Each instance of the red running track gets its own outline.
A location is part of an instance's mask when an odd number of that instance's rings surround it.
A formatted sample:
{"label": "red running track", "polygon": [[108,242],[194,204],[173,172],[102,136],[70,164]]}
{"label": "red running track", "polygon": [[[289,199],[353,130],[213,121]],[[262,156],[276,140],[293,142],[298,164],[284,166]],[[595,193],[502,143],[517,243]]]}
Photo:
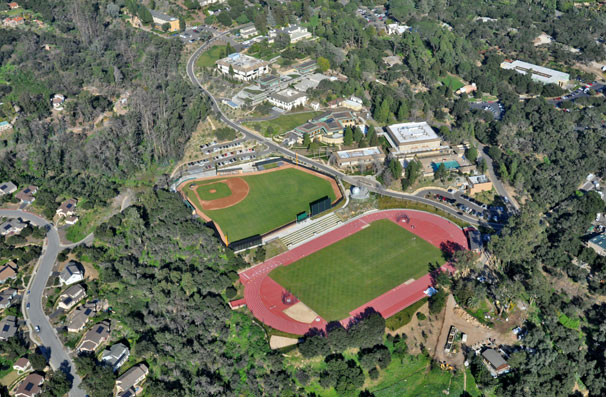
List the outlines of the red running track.
{"label": "red running track", "polygon": [[[445,218],[425,212],[412,210],[384,210],[365,215],[280,255],[240,273],[240,279],[244,286],[244,298],[248,307],[256,318],[271,327],[281,331],[299,335],[303,335],[315,328],[324,330],[327,322],[320,317],[310,324],[297,321],[282,312],[289,306],[283,303],[283,296],[287,291],[267,275],[277,266],[285,266],[328,246],[359,231],[366,225],[380,219],[389,219],[439,248],[444,249],[444,245],[452,249],[459,248],[468,249],[467,239],[462,229]],[[346,327],[354,316],[370,306],[386,318],[425,297],[424,291],[432,284],[428,274],[409,284],[402,284],[349,313],[353,316],[340,321]],[[399,220],[404,213],[411,220],[407,223]],[[447,263],[442,269],[453,270]]]}

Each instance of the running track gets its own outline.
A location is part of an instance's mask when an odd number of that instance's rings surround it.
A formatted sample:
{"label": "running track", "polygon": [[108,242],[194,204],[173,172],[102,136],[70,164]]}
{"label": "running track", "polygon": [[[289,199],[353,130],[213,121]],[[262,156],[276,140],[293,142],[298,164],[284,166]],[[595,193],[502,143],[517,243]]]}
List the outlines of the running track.
{"label": "running track", "polygon": [[[288,307],[282,301],[282,297],[286,290],[268,276],[269,272],[279,266],[285,266],[328,246],[359,231],[368,224],[380,219],[389,219],[439,248],[446,244],[450,246],[456,245],[468,250],[467,239],[462,229],[446,219],[426,212],[411,210],[386,210],[365,215],[293,249],[240,273],[240,279],[244,286],[244,299],[249,309],[257,319],[277,330],[299,335],[303,335],[315,328],[324,330],[328,322],[319,317],[310,324],[297,321],[284,314],[283,310]],[[424,290],[431,286],[431,278],[429,273],[411,283],[400,285],[351,312],[352,317],[340,321],[346,327],[354,317],[370,306],[385,318],[389,317],[415,302],[425,297]],[[396,222],[403,213],[410,218],[410,223]],[[452,271],[452,267],[446,263],[441,269]]]}

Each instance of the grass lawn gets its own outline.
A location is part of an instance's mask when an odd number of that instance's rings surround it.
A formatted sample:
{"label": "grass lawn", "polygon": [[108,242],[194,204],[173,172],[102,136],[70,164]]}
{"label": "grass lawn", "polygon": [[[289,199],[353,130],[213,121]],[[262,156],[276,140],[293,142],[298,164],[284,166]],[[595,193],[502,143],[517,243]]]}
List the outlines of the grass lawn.
{"label": "grass lawn", "polygon": [[349,312],[393,288],[412,278],[416,279],[428,273],[430,263],[440,265],[445,261],[439,249],[389,220],[383,219],[374,222],[368,227],[332,245],[310,255],[292,264],[274,269],[270,274],[273,279],[286,288],[327,321],[338,320],[348,317]]}
{"label": "grass lawn", "polygon": [[[453,375],[450,371],[444,371],[438,368],[429,369],[430,359],[424,356],[421,355],[417,356],[406,356],[401,363],[394,359],[390,364],[381,374],[380,383],[369,389],[376,397],[399,396],[445,396],[444,390],[448,390],[450,396],[459,396],[463,394],[464,384],[464,374],[460,371]],[[481,392],[479,391],[469,370],[467,370],[467,393],[472,396],[481,396]]]}
{"label": "grass lawn", "polygon": [[220,182],[211,183],[206,185],[199,186],[196,190],[199,196],[203,200],[212,200],[227,197],[231,195],[231,191],[228,186],[224,183]]}
{"label": "grass lawn", "polygon": [[[250,123],[248,125],[258,131],[268,136],[281,134],[285,132],[289,131],[315,117],[321,113],[319,112],[308,112],[304,113],[284,115],[272,120]],[[267,130],[271,127],[271,130]]]}
{"label": "grass lawn", "polygon": [[411,321],[413,316],[428,300],[427,298],[423,298],[417,302],[405,308],[399,312],[390,317],[386,321],[386,327],[393,331],[394,331],[407,324]]}
{"label": "grass lawn", "polygon": [[201,54],[196,61],[196,66],[200,68],[203,67],[214,67],[216,61],[224,57],[225,46],[213,46],[208,50]]}
{"label": "grass lawn", "polygon": [[449,75],[447,76],[439,79],[445,85],[451,88],[452,91],[455,91],[459,89],[465,85],[460,81],[460,79],[454,76]]}
{"label": "grass lawn", "polygon": [[[204,211],[208,216],[216,222],[227,235],[228,240],[232,242],[258,234],[264,234],[294,220],[297,214],[304,211],[309,211],[309,203],[325,196],[329,196],[333,202],[336,197],[329,181],[294,168],[288,168],[258,175],[242,176],[249,186],[249,194],[244,200],[233,206],[224,209]],[[196,200],[188,196],[195,206]],[[185,188],[186,195],[189,189]]]}

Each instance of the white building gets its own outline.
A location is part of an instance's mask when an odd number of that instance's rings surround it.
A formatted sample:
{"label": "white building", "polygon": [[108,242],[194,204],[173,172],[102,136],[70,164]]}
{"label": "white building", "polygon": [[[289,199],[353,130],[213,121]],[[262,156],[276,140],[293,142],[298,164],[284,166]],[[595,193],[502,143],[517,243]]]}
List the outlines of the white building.
{"label": "white building", "polygon": [[387,24],[386,27],[386,31],[388,35],[400,35],[410,30],[410,27],[406,25],[401,25],[397,23],[393,23],[391,24]]}
{"label": "white building", "polygon": [[368,147],[366,148],[362,148],[349,150],[345,150],[334,152],[331,157],[331,161],[339,167],[355,166],[360,165],[371,164],[375,162],[384,162],[385,156],[379,147]]}
{"label": "white building", "polygon": [[364,105],[362,99],[359,98],[355,96],[351,96],[351,97],[341,102],[341,106],[347,108],[351,109],[355,111],[359,111],[363,109]]}
{"label": "white building", "polygon": [[501,63],[501,68],[509,70],[514,70],[519,73],[524,74],[530,74],[531,79],[545,84],[555,84],[562,86],[570,80],[570,76],[569,74],[518,60],[514,61],[507,60]]}
{"label": "white building", "polygon": [[203,7],[218,3],[223,3],[227,0],[199,0],[199,3],[201,7]]}
{"label": "white building", "polygon": [[293,89],[287,88],[287,89],[274,93],[270,94],[268,98],[269,102],[274,105],[282,109],[289,111],[294,108],[298,106],[302,106],[306,104],[307,100],[307,94],[297,91]]}
{"label": "white building", "polygon": [[296,43],[302,40],[312,38],[312,34],[306,28],[299,25],[291,25],[287,27],[282,29],[272,30],[268,32],[269,39],[269,43],[273,43],[274,39],[280,34],[288,34],[291,43]]}
{"label": "white building", "polygon": [[82,281],[84,278],[84,271],[78,263],[74,262],[70,262],[60,274],[59,279],[62,285],[70,285]]}
{"label": "white building", "polygon": [[269,63],[265,61],[244,54],[234,53],[227,57],[219,60],[216,63],[218,71],[224,75],[228,75],[238,80],[245,81],[249,81],[257,78],[265,74],[269,73]]}
{"label": "white building", "polygon": [[254,25],[255,24],[250,23],[240,28],[240,37],[247,39],[247,38],[252,37],[257,35],[258,33]]}
{"label": "white building", "polygon": [[387,132],[399,151],[402,153],[413,153],[426,151],[439,150],[441,140],[429,125],[425,122],[414,122],[412,123],[403,123],[391,125],[386,128]]}

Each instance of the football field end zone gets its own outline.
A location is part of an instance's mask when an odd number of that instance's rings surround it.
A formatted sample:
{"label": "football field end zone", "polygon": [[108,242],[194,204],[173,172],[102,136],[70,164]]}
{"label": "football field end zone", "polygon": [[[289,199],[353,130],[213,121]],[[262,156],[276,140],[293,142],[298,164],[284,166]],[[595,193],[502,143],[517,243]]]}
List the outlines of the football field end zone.
{"label": "football field end zone", "polygon": [[[219,223],[215,221],[201,208],[188,197],[185,190],[189,185],[201,182],[215,180],[220,180],[232,178],[242,178],[250,176],[269,173],[291,168],[322,179],[329,182],[335,197],[331,204],[333,209],[344,197],[339,185],[335,179],[323,173],[291,162],[286,160],[278,167],[258,171],[248,172],[241,172],[231,175],[214,175],[197,178],[189,179],[182,181],[175,189],[189,205],[193,208],[193,212],[214,228],[222,241],[227,247],[232,241],[228,241],[226,236]],[[260,235],[263,237],[287,228],[293,225],[295,222],[294,220],[279,226]]]}
{"label": "football field end zone", "polygon": [[[388,209],[390,210],[375,211],[356,217],[338,228],[296,247],[261,264],[251,267],[240,272],[240,279],[245,287],[244,294],[249,309],[255,317],[267,325],[278,330],[299,335],[303,335],[314,329],[324,330],[327,324],[325,320],[320,318],[312,324],[305,324],[292,319],[282,313],[283,308],[276,310],[271,310],[272,302],[263,302],[262,297],[280,296],[284,289],[268,277],[269,272],[278,266],[287,265],[359,231],[365,223],[391,216],[394,221],[398,219],[398,215],[404,212],[416,221],[416,227],[412,231],[435,246],[440,247],[441,243],[450,241],[460,246],[464,249],[468,249],[467,240],[462,229],[452,222],[438,215],[418,210],[402,209]],[[352,311],[353,315],[339,322],[346,327],[354,320],[357,315],[372,303],[374,309],[385,317],[389,317],[426,296],[423,291],[431,284],[431,275],[427,274],[411,283],[409,279],[401,285],[375,298],[359,308]],[[452,267],[448,264],[444,264],[440,269],[452,271]],[[266,279],[271,281],[263,283]],[[406,223],[400,226],[406,227]]]}

